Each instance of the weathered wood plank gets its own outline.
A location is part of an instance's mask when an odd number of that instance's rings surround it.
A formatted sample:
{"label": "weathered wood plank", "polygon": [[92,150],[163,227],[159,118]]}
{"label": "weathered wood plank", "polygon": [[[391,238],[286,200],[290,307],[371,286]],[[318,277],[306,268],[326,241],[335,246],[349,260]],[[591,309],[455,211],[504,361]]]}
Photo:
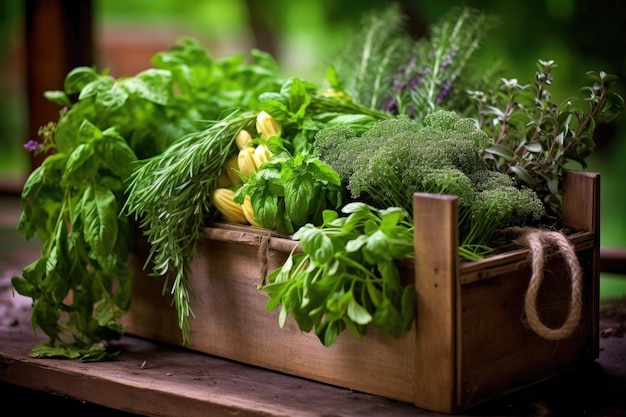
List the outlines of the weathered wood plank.
{"label": "weathered wood plank", "polygon": [[439,411],[452,412],[456,411],[458,361],[456,356],[461,354],[456,337],[458,318],[457,296],[461,284],[457,278],[459,269],[458,244],[458,198],[454,196],[446,196],[416,193],[414,197],[415,283],[417,299],[416,324],[416,350],[412,353],[415,357],[415,365],[413,378],[416,388],[414,401],[417,405]]}

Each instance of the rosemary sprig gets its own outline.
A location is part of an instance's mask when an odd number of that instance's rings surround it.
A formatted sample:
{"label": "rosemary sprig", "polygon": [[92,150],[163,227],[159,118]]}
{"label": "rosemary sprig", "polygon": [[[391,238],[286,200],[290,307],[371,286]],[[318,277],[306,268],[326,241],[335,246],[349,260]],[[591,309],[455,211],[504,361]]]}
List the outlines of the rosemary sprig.
{"label": "rosemary sprig", "polygon": [[460,94],[464,96],[466,85],[472,81],[466,76],[469,62],[478,49],[483,38],[492,25],[492,17],[469,8],[453,9],[439,24],[432,26],[429,38],[425,38],[417,42],[413,54],[404,67],[399,68],[394,97],[397,104],[397,113],[408,115],[419,120],[439,107],[456,110],[454,100]]}
{"label": "rosemary sprig", "polygon": [[334,63],[341,88],[357,103],[394,115],[402,114],[418,120],[438,108],[461,111],[469,104],[465,90],[476,81],[468,76],[470,60],[478,49],[483,38],[493,25],[494,19],[490,16],[467,7],[454,9],[439,22],[431,27],[429,35],[416,41],[411,39],[406,27],[407,21],[398,7],[390,7],[383,13],[365,15],[363,23],[363,30],[352,37],[346,48]]}
{"label": "rosemary sprig", "polygon": [[361,23],[362,30],[352,35],[333,64],[339,76],[341,83],[341,87],[355,102],[373,109],[382,109],[385,101],[389,95],[389,89],[393,82],[393,77],[398,67],[404,63],[411,52],[411,46],[412,42],[406,30],[406,19],[401,13],[399,7],[395,5],[377,13],[370,13],[363,16]]}
{"label": "rosemary sprig", "polygon": [[256,113],[251,111],[236,111],[217,121],[211,122],[205,129],[187,135],[160,154],[138,163],[129,180],[128,197],[124,210],[130,216],[134,215],[151,245],[150,254],[145,264],[153,261],[152,274],[165,278],[164,293],[169,286],[178,315],[179,324],[185,345],[190,343],[190,327],[189,318],[194,316],[189,303],[194,293],[187,278],[187,267],[196,254],[196,241],[202,237],[202,226],[206,224],[207,216],[215,212],[210,199],[211,191],[217,187],[217,180],[227,160],[235,151],[234,138],[241,129],[255,129]]}

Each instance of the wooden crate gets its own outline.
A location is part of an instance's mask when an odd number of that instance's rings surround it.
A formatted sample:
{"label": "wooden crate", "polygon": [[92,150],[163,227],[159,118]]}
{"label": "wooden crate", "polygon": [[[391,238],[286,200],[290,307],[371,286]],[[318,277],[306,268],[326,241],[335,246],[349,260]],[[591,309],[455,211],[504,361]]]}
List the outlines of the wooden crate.
{"label": "wooden crate", "polygon": [[[283,329],[278,326],[278,311],[265,311],[267,296],[256,288],[265,273],[281,266],[295,242],[262,229],[246,226],[219,225],[207,227],[188,275],[199,297],[192,302],[193,312],[191,349],[248,364],[355,390],[412,403],[421,408],[446,413],[455,413],[554,376],[597,358],[599,351],[598,310],[599,298],[599,174],[571,171],[564,175],[563,224],[576,231],[567,237],[574,245],[583,273],[583,282],[581,318],[573,334],[564,340],[552,341],[538,335],[523,320],[524,298],[532,272],[528,263],[529,249],[518,249],[475,262],[461,262],[458,254],[457,197],[426,194],[415,194],[415,261],[401,264],[403,278],[415,280],[417,297],[416,319],[413,328],[397,341],[372,327],[363,341],[357,341],[347,332],[342,333],[332,346],[324,347],[314,334],[302,333],[290,317]],[[162,294],[163,280],[148,277],[141,269],[144,260],[139,255],[129,261],[136,274],[131,308],[124,320],[128,333],[181,346],[182,339],[170,298]],[[546,261],[543,284],[536,304],[545,325],[559,328],[569,310],[571,287],[569,275],[557,250]]]}

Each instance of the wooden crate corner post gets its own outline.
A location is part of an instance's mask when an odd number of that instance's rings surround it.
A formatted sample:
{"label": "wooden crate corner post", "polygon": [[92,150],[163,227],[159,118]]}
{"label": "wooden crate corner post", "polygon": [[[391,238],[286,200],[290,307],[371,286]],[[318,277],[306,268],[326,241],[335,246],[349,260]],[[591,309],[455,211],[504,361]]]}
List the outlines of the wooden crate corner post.
{"label": "wooden crate corner post", "polygon": [[415,282],[417,301],[416,313],[415,386],[415,405],[430,410],[449,413],[456,411],[457,379],[457,356],[461,352],[457,348],[458,302],[457,298],[459,283],[457,279],[459,267],[458,197],[449,195],[436,195],[424,193],[414,193],[414,206]]}
{"label": "wooden crate corner post", "polygon": [[592,326],[593,344],[591,355],[596,360],[599,356],[599,337],[600,275],[600,182],[601,178],[600,173],[568,170],[564,170],[563,176],[562,215],[564,225],[574,229],[593,233],[593,246],[591,253],[590,265],[585,273],[592,274],[585,280],[593,285],[589,288],[590,298],[590,310]]}

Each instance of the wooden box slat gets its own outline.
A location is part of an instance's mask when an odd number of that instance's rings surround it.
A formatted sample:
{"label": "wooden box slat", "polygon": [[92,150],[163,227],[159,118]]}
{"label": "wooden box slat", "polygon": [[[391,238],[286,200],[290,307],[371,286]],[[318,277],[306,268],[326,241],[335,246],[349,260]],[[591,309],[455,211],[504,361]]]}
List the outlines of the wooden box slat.
{"label": "wooden box slat", "polygon": [[[439,412],[454,413],[535,383],[597,358],[599,349],[598,316],[598,223],[599,175],[567,171],[564,184],[564,222],[578,231],[570,237],[584,271],[583,309],[579,326],[569,339],[554,342],[543,339],[527,327],[523,320],[523,299],[531,273],[526,263],[528,250],[518,249],[476,262],[461,262],[458,254],[457,197],[416,193],[414,208],[416,257],[400,264],[403,280],[415,280],[417,300],[416,320],[411,330],[397,341],[373,327],[361,342],[344,331],[331,347],[324,347],[315,335],[301,332],[290,316],[284,328],[278,328],[278,312],[265,310],[266,294],[256,288],[267,272],[281,266],[297,242],[263,229],[236,225],[217,225],[205,229],[206,238],[198,243],[198,257],[190,265],[189,277],[198,297],[192,301],[192,349],[236,361],[355,390],[412,403],[419,407]],[[128,333],[181,346],[182,338],[170,297],[162,293],[162,280],[151,277],[142,269],[144,256],[138,255],[128,260],[134,272],[132,305],[124,320]],[[569,309],[569,280],[560,255],[555,253],[549,256],[537,305],[545,325],[558,327]]]}
{"label": "wooden box slat", "polygon": [[428,375],[428,378],[415,378],[415,392],[413,402],[420,407],[439,410],[449,408],[450,399],[454,397],[456,390],[458,355],[456,339],[457,312],[459,312],[457,296],[460,284],[457,279],[459,267],[458,246],[458,197],[416,193],[414,197],[414,225],[415,262],[414,275],[417,299],[416,332],[410,336],[416,338],[416,350],[408,353],[414,355],[416,360],[415,375]]}

